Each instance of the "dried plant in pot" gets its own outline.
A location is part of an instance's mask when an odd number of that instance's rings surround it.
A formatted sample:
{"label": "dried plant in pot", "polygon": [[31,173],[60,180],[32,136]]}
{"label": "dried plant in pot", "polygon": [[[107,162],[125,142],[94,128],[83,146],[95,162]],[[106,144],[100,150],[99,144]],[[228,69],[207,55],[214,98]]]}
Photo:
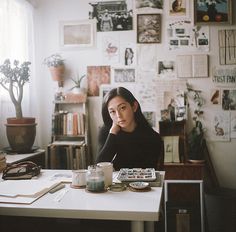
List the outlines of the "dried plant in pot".
{"label": "dried plant in pot", "polygon": [[30,62],[26,61],[20,64],[18,60],[14,60],[12,64],[10,60],[6,59],[2,65],[0,65],[0,85],[8,92],[15,109],[15,113],[16,117],[7,118],[6,129],[6,133],[11,150],[18,153],[24,153],[31,152],[34,142],[36,134],[36,125],[34,117],[23,117],[22,108],[22,104],[24,89],[25,84],[29,82],[30,72]]}
{"label": "dried plant in pot", "polygon": [[192,118],[195,124],[188,136],[188,151],[189,161],[192,162],[199,163],[203,163],[205,162],[204,157],[204,152],[206,144],[206,142],[204,136],[204,130],[201,118],[202,117],[204,112],[203,113],[202,107],[204,104],[204,100],[201,95],[202,90],[197,90],[187,83],[187,96],[193,100],[195,104],[194,114],[193,118]]}
{"label": "dried plant in pot", "polygon": [[63,87],[64,80],[65,66],[64,60],[60,54],[53,54],[43,60],[43,64],[45,64],[49,69],[53,80],[58,82],[58,86],[61,87]]}

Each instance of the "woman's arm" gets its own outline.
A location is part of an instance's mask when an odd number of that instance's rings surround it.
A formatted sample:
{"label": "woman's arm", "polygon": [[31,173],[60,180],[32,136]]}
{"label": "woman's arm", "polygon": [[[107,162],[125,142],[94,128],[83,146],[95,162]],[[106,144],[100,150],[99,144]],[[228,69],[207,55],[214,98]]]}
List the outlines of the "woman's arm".
{"label": "woman's arm", "polygon": [[99,137],[99,152],[96,160],[96,164],[98,162],[111,162],[111,161],[116,153],[117,152],[116,143],[116,135],[112,133],[108,133],[110,132],[103,128],[100,130]]}

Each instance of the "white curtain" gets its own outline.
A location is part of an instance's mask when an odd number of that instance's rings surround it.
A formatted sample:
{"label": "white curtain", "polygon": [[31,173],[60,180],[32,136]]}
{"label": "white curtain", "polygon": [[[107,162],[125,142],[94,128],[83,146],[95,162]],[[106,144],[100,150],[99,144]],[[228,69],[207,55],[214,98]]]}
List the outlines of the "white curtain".
{"label": "white curtain", "polygon": [[[35,94],[34,87],[35,68],[34,67],[34,53],[33,12],[33,8],[27,1],[23,0],[0,0],[0,63],[2,64],[4,60],[8,58],[12,61],[16,59],[21,62],[26,61],[30,61],[31,63],[30,67],[31,71],[30,83],[24,86],[24,95],[22,104],[23,116],[31,116],[32,114],[33,105],[35,105],[34,99],[37,98],[32,94]],[[8,146],[5,130],[6,117],[15,117],[15,110],[7,91],[0,86],[0,148]]]}

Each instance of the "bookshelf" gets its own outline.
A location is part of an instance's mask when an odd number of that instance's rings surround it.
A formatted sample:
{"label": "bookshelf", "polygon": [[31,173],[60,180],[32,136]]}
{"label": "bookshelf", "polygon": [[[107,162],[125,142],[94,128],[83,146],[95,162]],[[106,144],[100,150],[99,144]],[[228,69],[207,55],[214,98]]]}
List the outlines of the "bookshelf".
{"label": "bookshelf", "polygon": [[[180,231],[204,232],[203,207],[203,201],[202,196],[203,192],[204,164],[188,163],[187,135],[186,120],[180,121],[159,121],[159,129],[160,135],[164,138],[167,136],[175,138],[178,137],[178,149],[179,161],[165,159],[166,151],[164,151],[164,159],[163,169],[165,172],[165,205],[164,203],[165,211],[165,232]],[[164,144],[164,150],[167,148]]]}
{"label": "bookshelf", "polygon": [[81,95],[75,99],[68,98],[67,100],[54,101],[54,111],[52,114],[52,125],[51,142],[48,146],[48,167],[52,169],[82,169],[87,168],[89,161],[89,147],[88,124],[88,114],[87,99],[87,95],[83,94],[79,94]]}

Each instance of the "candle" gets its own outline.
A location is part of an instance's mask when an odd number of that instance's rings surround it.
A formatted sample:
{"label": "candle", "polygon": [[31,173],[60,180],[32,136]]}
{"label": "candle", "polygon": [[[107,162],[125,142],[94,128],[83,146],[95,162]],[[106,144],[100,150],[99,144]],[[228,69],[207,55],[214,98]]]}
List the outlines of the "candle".
{"label": "candle", "polygon": [[100,167],[94,166],[90,166],[89,165],[87,174],[86,189],[89,191],[95,192],[99,192],[104,191],[105,187],[104,174]]}
{"label": "candle", "polygon": [[104,180],[99,177],[92,177],[87,180],[87,184],[86,186],[87,190],[91,191],[96,192],[104,191],[104,186],[105,188],[104,181]]}

